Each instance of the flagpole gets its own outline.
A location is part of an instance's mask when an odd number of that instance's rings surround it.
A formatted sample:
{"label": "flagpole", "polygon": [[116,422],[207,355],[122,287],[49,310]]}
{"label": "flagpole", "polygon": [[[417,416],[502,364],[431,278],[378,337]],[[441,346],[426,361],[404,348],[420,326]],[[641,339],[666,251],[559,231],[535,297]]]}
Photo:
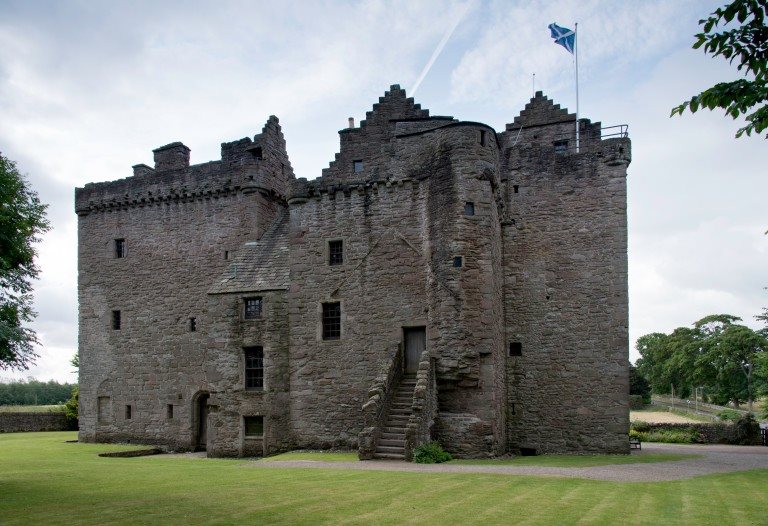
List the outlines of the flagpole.
{"label": "flagpole", "polygon": [[579,46],[578,37],[578,23],[575,23],[574,35],[575,67],[576,93],[576,152],[579,153],[580,149],[579,122],[579,92],[578,69],[578,50]]}

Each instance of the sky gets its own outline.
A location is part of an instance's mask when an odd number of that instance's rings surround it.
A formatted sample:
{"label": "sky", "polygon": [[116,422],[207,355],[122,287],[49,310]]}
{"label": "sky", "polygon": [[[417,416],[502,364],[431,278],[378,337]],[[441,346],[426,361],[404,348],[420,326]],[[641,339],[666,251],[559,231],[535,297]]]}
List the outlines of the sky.
{"label": "sky", "polygon": [[579,30],[579,115],[605,125],[628,124],[634,157],[628,171],[630,360],[638,358],[633,342],[644,333],[669,331],[714,313],[731,313],[756,329],[755,315],[768,305],[768,206],[768,166],[765,162],[768,141],[759,136],[734,139],[739,123],[715,111],[669,118],[670,108],[713,84],[739,78],[734,66],[691,48],[699,20],[723,3],[700,0],[604,0],[310,1],[124,2],[0,0],[0,153],[13,160],[46,204],[53,228],[38,245],[40,277],[35,286],[36,330],[41,343],[36,366],[21,372],[0,371],[0,379],[35,377],[40,380],[77,381],[69,361],[77,349],[77,220],[74,210],[74,187],[131,176],[133,164],[152,164],[152,149],[177,140],[190,147],[192,164],[220,158],[220,143],[258,134],[270,114],[279,116],[297,177],[317,178],[338,151],[338,133],[352,115],[358,122],[391,84],[399,84],[432,114],[483,122],[500,131],[522,110],[535,88],[573,112],[576,104],[573,57],[550,38],[547,26],[553,22]]}

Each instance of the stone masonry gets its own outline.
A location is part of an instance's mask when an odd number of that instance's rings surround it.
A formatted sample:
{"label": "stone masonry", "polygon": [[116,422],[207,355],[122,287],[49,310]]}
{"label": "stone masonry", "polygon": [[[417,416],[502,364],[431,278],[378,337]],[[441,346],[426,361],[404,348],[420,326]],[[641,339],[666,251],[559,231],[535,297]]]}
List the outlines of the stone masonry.
{"label": "stone masonry", "polygon": [[[519,451],[628,453],[628,349],[626,175],[631,145],[625,131],[606,139],[600,125],[581,118],[578,151],[575,136],[576,118],[538,92],[502,133],[482,123],[431,116],[394,84],[357,126],[340,130],[341,150],[319,179],[295,178],[277,118],[271,116],[258,136],[222,144],[221,160],[190,166],[189,148],[178,142],[154,150],[154,168],[136,164],[133,177],[77,188],[75,209],[79,217],[80,440],[104,442],[126,441],[162,445],[176,450],[206,449],[210,456],[259,456],[296,448],[362,448],[384,439],[384,420],[393,381],[416,370],[404,333],[424,331],[428,361],[419,366],[435,384],[421,384],[418,427],[458,456],[481,457]],[[377,409],[364,425],[363,405]],[[435,395],[435,410],[422,408]]]}

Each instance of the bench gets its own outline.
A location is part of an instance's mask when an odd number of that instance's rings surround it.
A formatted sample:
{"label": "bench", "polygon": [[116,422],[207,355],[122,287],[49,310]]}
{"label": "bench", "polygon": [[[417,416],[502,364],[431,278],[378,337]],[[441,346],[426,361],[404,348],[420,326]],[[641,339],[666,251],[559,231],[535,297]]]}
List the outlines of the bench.
{"label": "bench", "polygon": [[636,449],[641,450],[641,442],[639,438],[631,437],[630,437],[629,441],[630,445],[630,449]]}

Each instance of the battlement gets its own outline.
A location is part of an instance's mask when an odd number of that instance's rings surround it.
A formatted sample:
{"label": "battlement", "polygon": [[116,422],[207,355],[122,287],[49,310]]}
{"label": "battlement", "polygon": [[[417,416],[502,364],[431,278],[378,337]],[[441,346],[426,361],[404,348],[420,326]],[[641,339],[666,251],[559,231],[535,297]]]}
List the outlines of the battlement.
{"label": "battlement", "polygon": [[270,116],[260,134],[221,144],[221,160],[190,166],[190,149],[181,142],[174,142],[153,150],[155,169],[143,164],[133,165],[133,177],[99,183],[91,183],[75,190],[75,212],[82,215],[97,211],[156,205],[163,203],[223,197],[234,192],[251,192],[258,191],[276,200],[285,200],[289,190],[289,185],[294,176],[288,157],[284,138],[277,117]]}

